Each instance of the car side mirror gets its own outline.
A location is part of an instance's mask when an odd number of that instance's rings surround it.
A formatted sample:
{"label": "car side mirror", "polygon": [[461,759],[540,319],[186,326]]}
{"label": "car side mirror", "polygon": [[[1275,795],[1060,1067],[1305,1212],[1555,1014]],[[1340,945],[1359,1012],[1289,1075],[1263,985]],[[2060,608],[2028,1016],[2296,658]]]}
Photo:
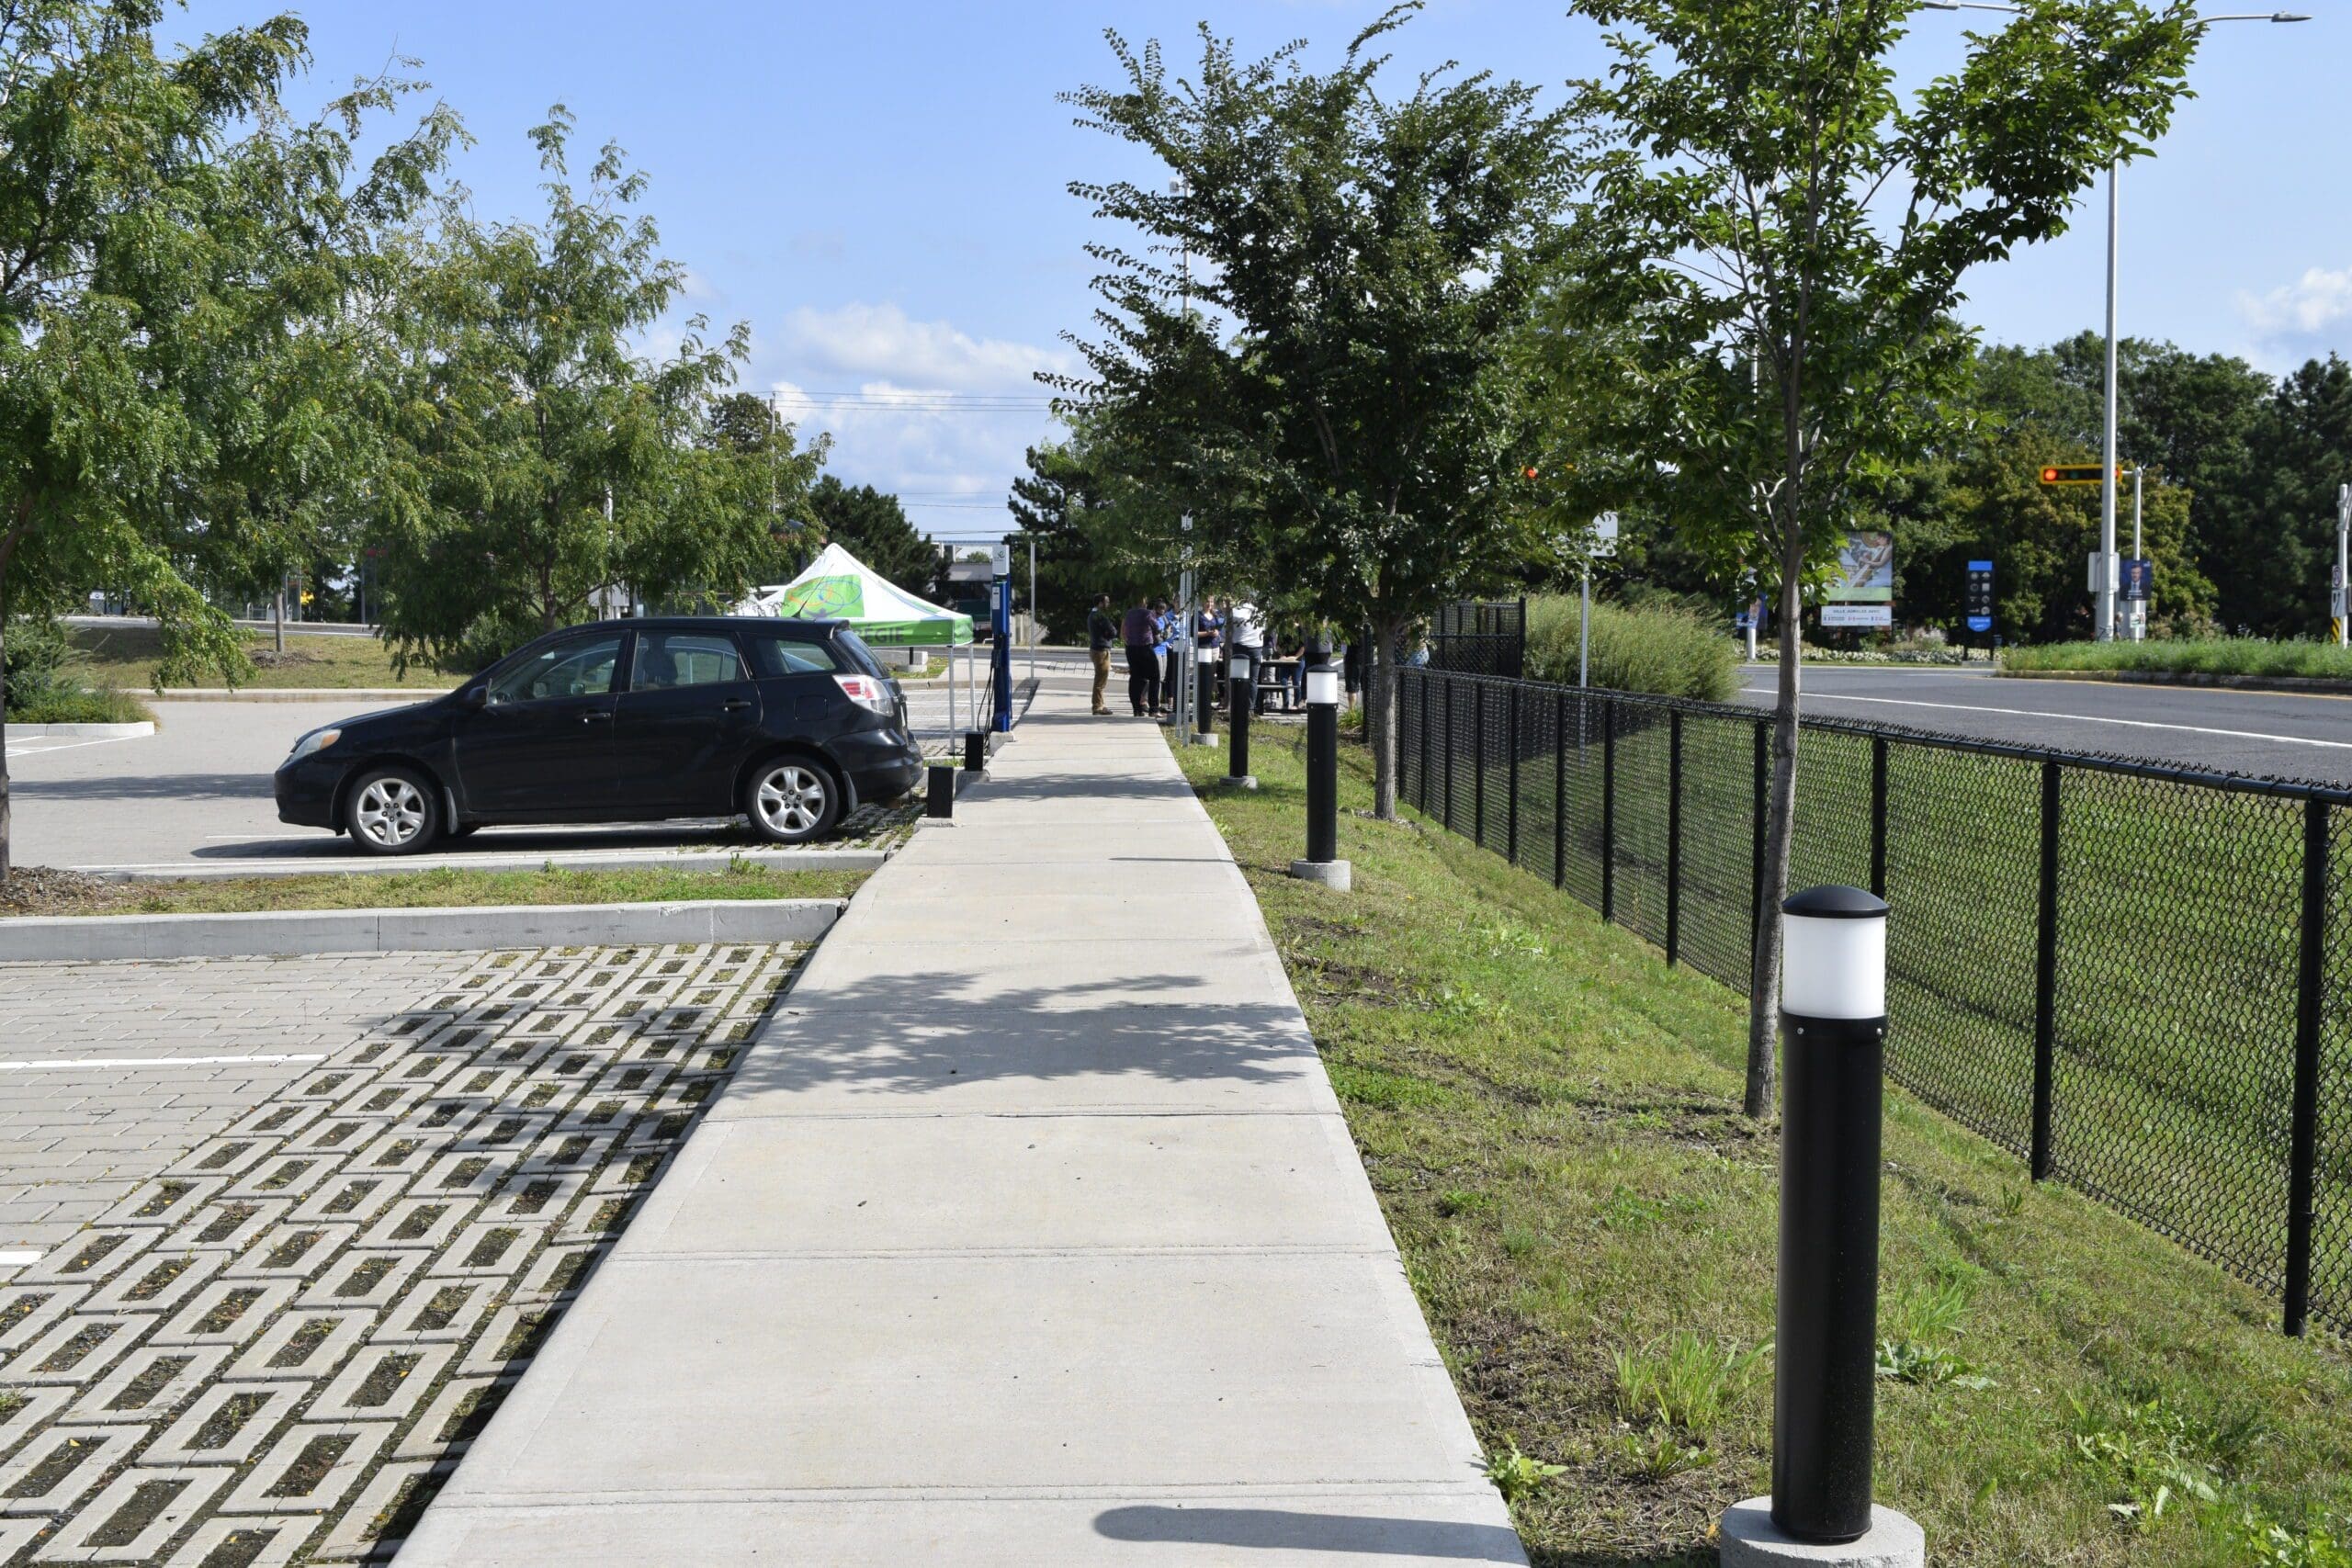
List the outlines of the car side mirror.
{"label": "car side mirror", "polygon": [[460,695],[459,702],[461,706],[469,710],[481,710],[488,705],[488,688],[486,682],[469,687]]}

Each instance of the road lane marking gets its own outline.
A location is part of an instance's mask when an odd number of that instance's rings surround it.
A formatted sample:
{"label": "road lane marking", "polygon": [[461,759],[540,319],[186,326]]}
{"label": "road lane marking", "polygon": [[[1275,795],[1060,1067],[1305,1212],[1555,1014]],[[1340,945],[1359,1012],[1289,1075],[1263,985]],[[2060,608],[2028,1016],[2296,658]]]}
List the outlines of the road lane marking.
{"label": "road lane marking", "polygon": [[0,1061],[0,1072],[131,1067],[150,1067],[221,1065],[276,1065],[321,1062],[328,1059],[324,1054],[263,1054],[252,1055],[141,1058],[85,1058],[47,1061]]}
{"label": "road lane marking", "polygon": [[[1963,704],[1933,703],[1920,700],[1859,696],[1814,692],[1802,694],[1804,699],[1865,703],[1941,709],[1952,711],[2083,722],[2352,750],[2352,742],[2206,727]],[[1775,695],[1770,687],[1743,687],[1743,694]]]}

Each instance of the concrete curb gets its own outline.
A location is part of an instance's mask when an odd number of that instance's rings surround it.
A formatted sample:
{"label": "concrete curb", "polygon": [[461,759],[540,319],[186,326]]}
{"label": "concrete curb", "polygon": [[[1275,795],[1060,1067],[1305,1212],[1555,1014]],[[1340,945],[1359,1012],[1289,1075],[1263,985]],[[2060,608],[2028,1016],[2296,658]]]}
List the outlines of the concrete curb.
{"label": "concrete curb", "polygon": [[11,723],[6,728],[9,739],[124,739],[147,737],[155,734],[156,725],[153,720],[123,723],[68,723],[40,724]]}
{"label": "concrete curb", "polygon": [[720,942],[814,942],[830,931],[846,905],[841,900],[729,900],[688,903],[267,911],[243,913],[21,918],[0,919],[0,961],[72,961],[509,949],[554,946],[703,944]]}
{"label": "concrete curb", "polygon": [[559,872],[658,869],[716,873],[739,861],[776,871],[873,871],[887,863],[891,850],[808,851],[745,849],[702,852],[652,851],[576,853],[566,852],[469,854],[462,858],[353,856],[103,866],[71,868],[109,881],[134,883],[277,878],[308,875],[363,875],[440,871],[535,871],[551,867]]}
{"label": "concrete curb", "polygon": [[2352,694],[2352,679],[2324,677],[2242,676],[2188,671],[2033,671],[1999,669],[1996,674],[2004,679],[2064,681],[2214,688],[2289,694]]}
{"label": "concrete curb", "polygon": [[147,702],[245,702],[276,703],[319,702],[375,703],[428,700],[448,694],[454,688],[179,688],[159,692],[125,688]]}

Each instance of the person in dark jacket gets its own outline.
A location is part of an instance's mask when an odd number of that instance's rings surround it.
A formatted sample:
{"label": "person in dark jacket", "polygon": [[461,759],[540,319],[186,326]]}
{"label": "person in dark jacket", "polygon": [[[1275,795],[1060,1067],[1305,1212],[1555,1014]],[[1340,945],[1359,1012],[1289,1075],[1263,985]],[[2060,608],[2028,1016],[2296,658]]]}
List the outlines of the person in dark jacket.
{"label": "person in dark jacket", "polygon": [[1158,616],[1148,602],[1141,600],[1125,613],[1122,625],[1122,639],[1128,674],[1128,693],[1134,716],[1155,716],[1159,705],[1159,658],[1154,646],[1159,636]]}
{"label": "person in dark jacket", "polygon": [[1092,714],[1105,716],[1110,714],[1105,699],[1111,667],[1111,649],[1118,637],[1119,627],[1112,610],[1111,595],[1099,594],[1088,618],[1089,650],[1093,671],[1092,694]]}

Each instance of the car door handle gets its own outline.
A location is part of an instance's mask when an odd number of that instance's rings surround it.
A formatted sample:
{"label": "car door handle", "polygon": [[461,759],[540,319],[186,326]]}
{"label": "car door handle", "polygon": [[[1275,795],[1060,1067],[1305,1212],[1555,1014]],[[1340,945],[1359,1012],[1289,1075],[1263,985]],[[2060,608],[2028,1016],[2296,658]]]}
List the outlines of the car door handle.
{"label": "car door handle", "polygon": [[587,710],[582,712],[581,717],[583,724],[603,721],[609,722],[613,716],[611,710]]}
{"label": "car door handle", "polygon": [[722,705],[723,710],[729,712],[749,711],[754,705],[748,699],[728,699]]}

